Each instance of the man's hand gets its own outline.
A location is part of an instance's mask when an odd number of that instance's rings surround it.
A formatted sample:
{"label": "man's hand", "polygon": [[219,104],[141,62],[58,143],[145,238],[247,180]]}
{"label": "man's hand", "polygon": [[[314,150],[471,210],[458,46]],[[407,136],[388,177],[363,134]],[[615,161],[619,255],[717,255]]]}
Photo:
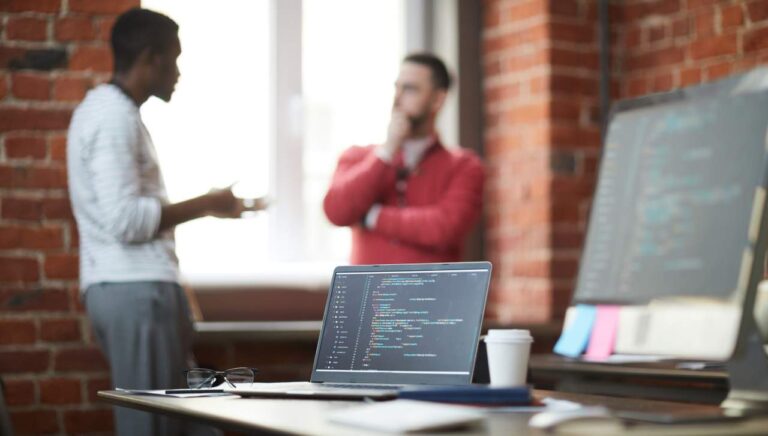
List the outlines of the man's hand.
{"label": "man's hand", "polygon": [[239,218],[244,210],[246,210],[243,200],[235,197],[232,192],[231,187],[213,190],[203,196],[206,202],[206,211],[209,215],[221,218]]}
{"label": "man's hand", "polygon": [[388,129],[386,142],[380,145],[382,151],[391,158],[396,153],[410,133],[411,128],[411,124],[406,114],[396,109],[393,109],[391,118]]}
{"label": "man's hand", "polygon": [[257,198],[246,198],[242,200],[242,203],[245,211],[254,212],[264,210],[268,207],[271,201],[268,197],[261,197]]}
{"label": "man's hand", "polygon": [[255,211],[265,209],[269,201],[265,198],[245,200],[233,196],[231,187],[213,190],[206,194],[177,203],[162,205],[159,230],[163,231],[185,222],[206,216],[212,216],[222,218],[240,218],[243,211]]}

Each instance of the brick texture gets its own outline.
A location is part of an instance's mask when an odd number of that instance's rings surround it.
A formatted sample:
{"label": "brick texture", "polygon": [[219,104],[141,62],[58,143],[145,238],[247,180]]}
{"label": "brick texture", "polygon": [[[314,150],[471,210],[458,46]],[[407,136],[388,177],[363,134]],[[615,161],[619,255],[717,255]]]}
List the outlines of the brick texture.
{"label": "brick texture", "polygon": [[[20,130],[60,131],[67,129],[71,114],[71,110],[57,108],[53,107],[44,109],[15,107],[9,106],[0,107],[0,132],[10,132]],[[40,91],[31,91],[25,96],[30,98]]]}
{"label": "brick texture", "polygon": [[110,1],[94,0],[69,0],[69,7],[71,12],[86,13],[96,15],[116,15],[130,8],[138,6],[137,1],[133,0],[114,0]]}
{"label": "brick texture", "polygon": [[87,41],[95,39],[96,33],[91,17],[81,16],[73,16],[59,19],[55,21],[55,36],[58,41]]}
{"label": "brick texture", "polygon": [[54,100],[65,101],[78,102],[84,98],[86,91],[91,87],[91,80],[87,77],[59,77],[54,82],[52,93]]}
{"label": "brick texture", "polygon": [[17,12],[19,13],[30,12],[53,13],[61,11],[61,0],[4,0],[0,5],[0,12]]}
{"label": "brick texture", "polygon": [[[486,196],[487,256],[495,265],[488,315],[502,322],[545,322],[558,316],[552,293],[556,283],[573,284],[578,258],[560,259],[559,251],[572,250],[582,237],[583,227],[580,211],[589,200],[592,186],[584,164],[600,145],[599,128],[596,120],[599,58],[596,18],[590,1],[549,2],[541,0],[528,2],[540,19],[532,21],[509,13],[509,2],[491,1],[485,3],[484,56],[486,66],[485,89],[486,112],[485,149],[489,173]],[[520,55],[530,60],[525,63],[517,62],[514,69],[504,67],[509,59],[520,59]],[[562,233],[565,228],[573,235],[569,241],[552,237]],[[657,33],[662,36],[672,32],[663,27]]]}
{"label": "brick texture", "polygon": [[0,258],[0,282],[36,282],[39,278],[39,264],[37,259],[29,257],[14,257],[6,256]]}
{"label": "brick texture", "polygon": [[105,408],[97,410],[72,410],[64,413],[64,429],[67,434],[81,434],[89,432],[105,432],[111,430],[113,417],[111,410]]}
{"label": "brick texture", "polygon": [[[108,81],[113,63],[109,51],[109,32],[117,14],[140,4],[140,0],[0,0],[0,160],[0,371],[5,385],[8,410],[16,434],[102,434],[111,432],[112,423],[111,409],[96,398],[96,390],[110,388],[108,368],[91,335],[83,334],[90,329],[78,293],[78,237],[67,194],[66,133],[73,108],[94,84]],[[44,71],[27,68],[10,70],[9,63],[23,58],[27,51],[36,49],[64,49],[69,54],[64,67]]]}
{"label": "brick texture", "polygon": [[46,350],[31,350],[27,351],[0,351],[0,373],[7,374],[17,372],[22,373],[46,371],[49,367],[50,353]]}
{"label": "brick texture", "polygon": [[47,342],[70,342],[82,340],[80,322],[80,318],[71,318],[67,319],[45,319],[41,321],[40,330],[40,339]]}
{"label": "brick texture", "polygon": [[63,236],[61,227],[48,227],[44,228],[20,226],[4,226],[0,225],[0,249],[30,249],[34,250],[59,249],[63,248]]}
{"label": "brick texture", "polygon": [[63,289],[34,287],[30,289],[0,289],[0,314],[9,313],[21,314],[22,313],[56,313],[67,312],[71,310],[70,298],[68,292]]}
{"label": "brick texture", "polygon": [[23,190],[24,189],[66,189],[66,169],[60,166],[56,167],[45,165],[30,166],[19,164],[15,164],[11,166],[0,165],[0,187]]}
{"label": "brick texture", "polygon": [[36,327],[33,320],[0,320],[0,345],[19,344],[31,344],[35,342],[37,334],[36,333]]}
{"label": "brick texture", "polygon": [[[590,0],[522,1],[489,0],[484,2],[483,51],[485,114],[485,150],[489,176],[486,193],[486,255],[495,265],[487,315],[502,322],[542,322],[561,319],[574,289],[583,242],[586,235],[586,220],[596,181],[601,142],[599,126],[599,54],[596,3]],[[629,98],[710,81],[768,63],[768,3],[764,0],[627,0],[610,2],[612,99]]]}
{"label": "brick texture", "polygon": [[0,100],[4,99],[8,93],[8,84],[7,75],[3,73],[0,73]]}
{"label": "brick texture", "polygon": [[63,254],[56,254],[52,255],[48,255],[45,260],[44,267],[45,274],[47,278],[56,279],[77,279],[78,273],[78,257],[73,255]]}
{"label": "brick texture", "polygon": [[19,411],[17,412],[11,411],[10,416],[15,432],[19,434],[36,434],[55,433],[60,431],[57,415],[56,411],[47,407],[46,409],[38,409],[30,411]]}
{"label": "brick texture", "polygon": [[81,402],[81,383],[79,379],[57,378],[53,378],[39,381],[40,397],[41,404],[77,404]]}
{"label": "brick texture", "polygon": [[89,45],[81,46],[75,50],[70,59],[70,69],[78,71],[90,71],[106,73],[112,71],[112,59],[107,45],[103,44],[93,46]]}
{"label": "brick texture", "polygon": [[54,356],[54,366],[55,370],[64,372],[77,371],[97,371],[107,369],[106,361],[100,351],[94,347],[88,348],[70,349],[63,349],[56,352]]}
{"label": "brick texture", "polygon": [[94,404],[100,403],[98,402],[102,401],[97,398],[97,392],[101,390],[109,390],[113,388],[111,381],[108,377],[99,377],[87,380],[86,390],[88,397],[88,402]]}
{"label": "brick texture", "polygon": [[46,75],[40,74],[19,73],[12,76],[12,93],[17,99],[28,100],[47,100],[50,95],[50,84]]}
{"label": "brick texture", "polygon": [[20,17],[22,18],[9,18],[9,19],[6,25],[6,38],[10,40],[35,41],[44,41],[47,37],[47,20],[36,18]]}
{"label": "brick texture", "polygon": [[45,137],[39,137],[35,136],[31,137],[27,136],[20,136],[16,137],[10,136],[6,136],[5,143],[5,153],[7,158],[12,159],[21,158],[44,159],[47,154],[47,149]]}
{"label": "brick texture", "polygon": [[[623,14],[615,25],[615,32],[619,37],[614,43],[614,71],[620,74],[619,91],[615,98],[633,97],[654,91],[660,91],[714,80],[730,74],[735,74],[765,63],[768,59],[768,33],[765,29],[768,22],[768,2],[761,0],[726,0],[722,1],[697,1],[679,2],[679,10],[637,20],[628,14]],[[675,31],[656,43],[642,41],[638,44],[629,44],[630,29],[638,29],[646,31],[657,25],[671,25]],[[656,50],[664,50],[665,57],[657,63],[648,60]],[[638,0],[625,1],[624,9],[640,7],[645,2]],[[646,90],[638,86],[641,77],[653,76]]]}
{"label": "brick texture", "polygon": [[4,382],[4,388],[6,404],[9,406],[25,406],[33,404],[35,400],[35,383],[31,380],[19,379],[17,380],[8,380]]}
{"label": "brick texture", "polygon": [[39,200],[23,198],[3,198],[0,204],[1,215],[2,219],[38,221],[42,216],[42,206]]}

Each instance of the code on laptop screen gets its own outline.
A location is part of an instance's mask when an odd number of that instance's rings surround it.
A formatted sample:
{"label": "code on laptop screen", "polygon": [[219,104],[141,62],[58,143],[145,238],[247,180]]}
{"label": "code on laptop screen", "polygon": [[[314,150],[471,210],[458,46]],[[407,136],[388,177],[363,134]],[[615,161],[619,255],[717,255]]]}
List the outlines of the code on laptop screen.
{"label": "code on laptop screen", "polygon": [[418,271],[396,272],[337,272],[328,304],[315,371],[333,373],[374,373],[444,375],[459,376],[454,378],[468,378],[471,373],[479,330],[483,315],[489,271],[485,269],[469,270]]}

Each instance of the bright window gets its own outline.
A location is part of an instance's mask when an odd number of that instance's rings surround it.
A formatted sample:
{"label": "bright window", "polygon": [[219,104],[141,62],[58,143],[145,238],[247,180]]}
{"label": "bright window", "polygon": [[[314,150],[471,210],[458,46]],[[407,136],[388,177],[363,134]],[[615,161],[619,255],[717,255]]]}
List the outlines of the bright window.
{"label": "bright window", "polygon": [[[178,61],[181,76],[170,105],[153,98],[142,107],[142,115],[155,143],[171,201],[175,202],[199,195],[214,187],[224,187],[238,181],[239,195],[257,195],[268,191],[270,146],[269,103],[269,71],[268,66],[270,39],[268,1],[221,0],[215,3],[178,0],[143,0],[143,6],[169,15],[179,24],[182,53]],[[258,215],[252,218],[240,220],[201,219],[178,226],[176,230],[177,250],[183,271],[225,272],[250,267],[256,262],[266,259],[267,254],[262,241],[266,241],[267,217]]]}
{"label": "bright window", "polygon": [[349,228],[335,228],[328,224],[322,209],[322,200],[340,153],[352,144],[363,145],[381,142],[385,139],[392,103],[394,84],[404,52],[405,33],[402,2],[389,0],[303,0],[303,88],[305,108],[305,128],[303,174],[303,191],[305,198],[305,230],[307,255],[316,260],[328,255],[346,260],[349,254]]}
{"label": "bright window", "polygon": [[[142,6],[165,13],[179,23],[182,54],[178,62],[182,75],[169,105],[153,98],[142,107],[142,115],[155,143],[171,201],[180,201],[203,193],[213,187],[223,187],[236,182],[235,195],[251,197],[278,192],[274,183],[295,183],[301,194],[294,198],[275,198],[278,205],[300,202],[302,242],[285,256],[285,248],[273,236],[281,225],[295,225],[276,218],[274,210],[240,220],[199,219],[176,227],[177,250],[184,276],[197,278],[248,276],[274,270],[275,252],[282,261],[330,264],[345,263],[349,254],[349,230],[329,225],[322,210],[322,199],[339,155],[348,145],[376,143],[384,139],[391,103],[393,85],[404,50],[403,1],[382,0],[304,0],[294,13],[302,25],[301,51],[296,63],[302,70],[296,120],[287,123],[276,122],[274,87],[281,68],[275,59],[281,38],[294,38],[275,26],[276,0],[223,0],[211,3],[185,0],[143,0]],[[303,125],[303,146],[292,159],[301,159],[303,171],[293,177],[275,177],[278,166],[271,164],[278,146],[275,129],[296,122]]]}

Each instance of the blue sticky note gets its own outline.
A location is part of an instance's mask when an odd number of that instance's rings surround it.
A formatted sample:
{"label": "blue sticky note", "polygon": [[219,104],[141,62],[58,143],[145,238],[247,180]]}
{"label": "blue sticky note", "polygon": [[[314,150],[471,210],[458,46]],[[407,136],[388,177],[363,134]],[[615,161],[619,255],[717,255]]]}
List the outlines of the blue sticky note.
{"label": "blue sticky note", "polygon": [[570,357],[577,357],[582,354],[588,345],[592,330],[597,314],[597,308],[594,306],[580,304],[575,307],[576,314],[573,320],[562,333],[554,348],[555,353]]}

